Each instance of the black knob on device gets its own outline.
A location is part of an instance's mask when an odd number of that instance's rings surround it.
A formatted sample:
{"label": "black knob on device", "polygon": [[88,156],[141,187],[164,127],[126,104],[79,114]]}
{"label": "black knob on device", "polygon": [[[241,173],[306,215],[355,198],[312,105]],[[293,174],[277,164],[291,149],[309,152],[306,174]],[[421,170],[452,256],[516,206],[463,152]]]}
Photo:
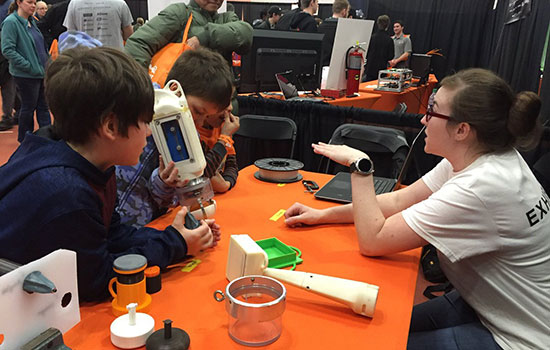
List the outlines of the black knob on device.
{"label": "black knob on device", "polygon": [[200,226],[200,222],[189,212],[188,212],[185,217],[185,220],[184,225],[186,228],[191,230],[194,229],[198,228]]}
{"label": "black knob on device", "polygon": [[172,328],[172,321],[168,319],[163,321],[164,323],[164,328],[156,331],[150,335],[146,342],[146,350],[188,350],[190,343],[190,338],[188,334],[183,330],[178,328]]}

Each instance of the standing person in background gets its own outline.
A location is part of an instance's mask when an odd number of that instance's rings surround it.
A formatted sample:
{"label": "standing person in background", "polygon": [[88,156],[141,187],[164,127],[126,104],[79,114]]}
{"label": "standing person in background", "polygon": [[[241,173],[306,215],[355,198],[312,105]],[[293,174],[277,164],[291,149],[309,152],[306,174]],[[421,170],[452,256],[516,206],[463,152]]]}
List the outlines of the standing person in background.
{"label": "standing person in background", "polygon": [[276,30],[280,30],[289,31],[290,29],[290,24],[295,15],[301,12],[301,8],[297,6],[297,8],[290,10],[284,10],[280,19],[277,23],[275,28]]}
{"label": "standing person in background", "polygon": [[47,11],[45,16],[38,23],[38,27],[42,33],[44,37],[47,49],[51,47],[53,40],[59,39],[59,35],[68,29],[63,25],[67,11],[70,0],[66,0],[61,2],[54,5],[51,9]]}
{"label": "standing person in background", "polygon": [[403,33],[404,27],[402,21],[398,20],[394,23],[394,34],[396,34],[392,37],[394,44],[394,58],[388,62],[390,66],[396,68],[407,68],[409,65],[409,58],[412,52],[412,44],[409,36]]}
{"label": "standing person in background", "polygon": [[320,24],[318,29],[320,33],[325,34],[323,41],[323,45],[322,52],[323,50],[322,66],[329,66],[333,48],[335,35],[338,21],[339,18],[347,18],[350,9],[350,5],[348,0],[335,0],[332,6],[332,16],[326,19]]}
{"label": "standing person in background", "polygon": [[317,23],[314,17],[318,10],[318,0],[300,0],[302,11],[295,14],[291,20],[290,25],[290,29],[303,32],[318,33]]}
{"label": "standing person in background", "polygon": [[102,42],[103,46],[110,47],[123,50],[125,41],[133,34],[133,29],[132,25],[133,19],[129,8],[125,1],[121,0],[72,0],[68,6],[67,14],[64,21],[64,26],[69,30],[81,31]]}
{"label": "standing person in background", "polygon": [[[0,122],[0,131],[10,130],[14,124],[13,109],[16,96],[16,87],[13,78],[9,72],[9,62],[0,52],[0,85],[2,100],[2,118]],[[0,29],[4,20],[8,14],[8,9],[13,0],[0,0]]]}
{"label": "standing person in background", "polygon": [[277,23],[281,17],[282,11],[280,7],[278,6],[271,6],[268,11],[268,17],[267,19],[256,26],[253,28],[260,29],[275,29],[275,27]]}
{"label": "standing person in background", "polygon": [[364,81],[378,80],[378,71],[388,68],[388,63],[394,56],[394,43],[387,31],[390,21],[389,15],[382,15],[377,18],[377,31],[371,38],[367,55],[366,65],[363,82]]}
{"label": "standing person in background", "polygon": [[46,2],[42,1],[38,1],[36,4],[36,10],[34,16],[40,21],[46,14],[48,10],[48,6]]}
{"label": "standing person in background", "polygon": [[252,23],[252,26],[255,28],[259,25],[266,21],[268,12],[268,10],[269,9],[265,8],[260,11],[259,18],[254,19]]}
{"label": "standing person in background", "polygon": [[36,0],[15,0],[16,11],[7,17],[2,25],[1,38],[2,54],[9,60],[9,71],[14,78],[21,97],[21,108],[19,118],[18,142],[22,142],[27,132],[32,132],[34,128],[34,115],[36,110],[37,121],[40,127],[51,124],[51,119],[47,103],[44,94],[44,83],[45,67],[48,60],[48,54],[46,50],[43,37],[39,30],[33,17],[36,7]]}

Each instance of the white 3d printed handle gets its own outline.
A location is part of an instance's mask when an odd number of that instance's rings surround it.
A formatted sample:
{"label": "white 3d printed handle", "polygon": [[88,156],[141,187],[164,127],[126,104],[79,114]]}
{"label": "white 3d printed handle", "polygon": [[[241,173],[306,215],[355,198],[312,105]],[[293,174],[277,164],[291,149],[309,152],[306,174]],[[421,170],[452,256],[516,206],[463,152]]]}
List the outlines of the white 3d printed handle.
{"label": "white 3d printed handle", "polygon": [[379,287],[375,285],[368,284],[363,282],[305,272],[266,268],[263,274],[291,284],[298,287],[326,297],[348,306],[356,313],[364,316],[373,317],[377,299]]}

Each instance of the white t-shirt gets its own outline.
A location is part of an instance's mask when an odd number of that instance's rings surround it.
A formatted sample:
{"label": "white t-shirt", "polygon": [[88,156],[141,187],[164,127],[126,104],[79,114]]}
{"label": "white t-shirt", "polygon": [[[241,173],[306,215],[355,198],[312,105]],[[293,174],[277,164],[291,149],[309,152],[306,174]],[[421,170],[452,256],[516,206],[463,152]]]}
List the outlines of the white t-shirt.
{"label": "white t-shirt", "polygon": [[72,0],[69,4],[66,16],[63,25],[69,30],[76,30],[85,32],[92,37],[102,42],[104,46],[115,48],[122,50],[123,44],[122,29],[130,25],[133,21],[131,13],[125,1],[121,0]]}
{"label": "white t-shirt", "polygon": [[504,153],[483,155],[461,172],[454,172],[450,163],[444,159],[431,171],[422,178],[433,193],[429,198],[410,207],[402,212],[405,221],[419,235],[438,249],[441,266],[448,278],[464,299],[477,313],[481,321],[489,330],[498,344],[504,349],[550,349],[550,200],[521,156],[515,149]]}

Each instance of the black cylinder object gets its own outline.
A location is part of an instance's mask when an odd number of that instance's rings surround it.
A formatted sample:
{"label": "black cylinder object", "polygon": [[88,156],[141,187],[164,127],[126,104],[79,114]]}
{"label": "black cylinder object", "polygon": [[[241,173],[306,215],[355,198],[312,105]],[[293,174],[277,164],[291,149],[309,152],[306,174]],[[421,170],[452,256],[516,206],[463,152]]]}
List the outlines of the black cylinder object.
{"label": "black cylinder object", "polygon": [[146,350],[188,350],[190,343],[190,339],[188,334],[184,330],[177,328],[172,328],[172,321],[168,319],[163,321],[164,323],[164,328],[156,331],[147,339],[146,344]]}
{"label": "black cylinder object", "polygon": [[161,290],[161,279],[160,268],[157,266],[150,266],[152,267],[148,267],[145,271],[146,283],[146,290],[148,294],[152,294],[156,293]]}

